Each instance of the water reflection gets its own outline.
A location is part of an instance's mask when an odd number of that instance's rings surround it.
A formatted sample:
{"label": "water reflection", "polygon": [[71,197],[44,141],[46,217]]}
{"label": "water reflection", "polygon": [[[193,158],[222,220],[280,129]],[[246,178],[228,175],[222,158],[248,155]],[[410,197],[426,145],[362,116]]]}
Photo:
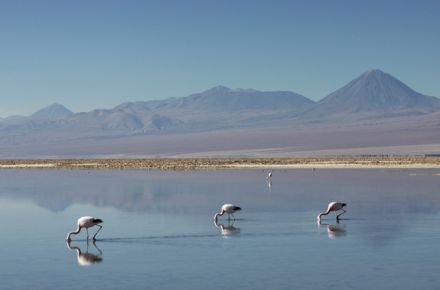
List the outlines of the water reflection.
{"label": "water reflection", "polygon": [[97,246],[95,241],[91,242],[96,250],[97,250],[99,254],[89,253],[89,241],[87,241],[86,251],[84,253],[79,246],[75,246],[71,245],[71,242],[67,241],[66,243],[69,250],[76,251],[77,255],[77,261],[79,265],[84,266],[89,266],[94,264],[101,263],[103,259],[102,256],[102,252]]}
{"label": "water reflection", "polygon": [[216,227],[220,229],[221,233],[223,236],[227,236],[236,234],[240,233],[240,228],[234,226],[234,220],[229,220],[227,225],[226,226],[222,223],[215,220],[214,223]]}
{"label": "water reflection", "polygon": [[[61,212],[73,205],[90,205],[100,207],[111,207],[125,211],[154,211],[162,213],[206,213],[214,204],[221,204],[225,200],[230,200],[240,204],[246,204],[247,210],[296,211],[318,210],[322,205],[322,200],[328,199],[329,191],[334,199],[345,200],[350,203],[350,209],[369,214],[410,212],[435,213],[440,211],[440,197],[437,193],[440,185],[440,179],[427,175],[409,177],[406,172],[358,171],[334,170],[319,171],[299,170],[290,170],[277,173],[277,184],[274,188],[271,180],[262,185],[260,172],[251,171],[220,171],[175,172],[143,171],[117,170],[86,172],[82,171],[14,170],[2,170],[0,174],[0,198],[30,200],[41,207],[56,212]],[[269,187],[273,194],[268,200],[267,191]],[[428,170],[418,170],[422,173],[432,172]],[[387,202],[376,202],[386,198]]]}
{"label": "water reflection", "polygon": [[326,228],[327,230],[328,237],[331,239],[333,239],[346,236],[347,233],[345,224],[343,224],[338,221],[337,220],[335,224],[324,223],[320,223],[322,222],[318,221],[318,226],[321,228]]}
{"label": "water reflection", "polygon": [[[323,288],[365,288],[436,289],[438,280],[435,273],[439,271],[438,228],[440,205],[440,178],[429,175],[408,176],[407,171],[380,172],[373,170],[319,170],[315,172],[308,170],[276,171],[276,183],[270,195],[261,171],[207,171],[173,172],[129,171],[80,171],[46,170],[0,171],[0,212],[2,232],[9,233],[0,239],[0,247],[8,250],[1,255],[0,270],[2,280],[0,288],[39,289],[55,289],[61,284],[67,288],[138,289],[148,284],[152,289],[172,289],[177,288],[198,289],[221,288],[226,283],[238,289]],[[89,246],[84,239],[68,245],[68,253],[60,242],[74,218],[89,213],[103,218],[107,225],[105,239]],[[331,219],[322,221],[328,224],[315,225],[315,217],[325,200],[343,200],[350,204],[350,220],[341,220],[346,226]],[[245,218],[229,224],[225,218],[213,228],[212,213],[225,201],[236,203],[245,208]],[[107,262],[102,265],[103,256],[97,246],[105,244]],[[80,268],[75,262],[83,266],[101,264],[95,267]],[[49,252],[54,259],[46,260]],[[27,279],[20,279],[25,272]]]}
{"label": "water reflection", "polygon": [[270,180],[266,180],[266,181],[269,191],[271,191],[272,187],[272,181]]}
{"label": "water reflection", "polygon": [[[172,171],[112,170],[85,171],[79,170],[0,170],[0,200],[4,207],[7,202],[28,201],[54,212],[69,214],[69,218],[83,213],[82,208],[86,207],[86,211],[108,216],[106,210],[110,208],[129,213],[139,212],[170,217],[171,222],[176,214],[187,217],[198,215],[210,216],[213,208],[227,200],[242,205],[250,216],[265,212],[276,222],[286,218],[297,219],[307,212],[318,212],[322,205],[322,201],[331,199],[347,201],[350,205],[350,210],[355,218],[364,218],[350,234],[382,246],[403,235],[407,231],[412,229],[399,217],[418,214],[429,215],[440,213],[440,196],[437,191],[440,186],[440,178],[432,176],[433,170],[411,170],[418,176],[408,176],[408,171],[348,170],[318,170],[314,172],[308,169],[280,171],[276,173],[276,186],[267,183],[261,171],[249,170],[225,170],[176,172]],[[337,225],[326,227],[330,237],[344,236],[344,229]],[[128,227],[126,235],[133,235]],[[225,221],[223,227],[232,226]],[[370,235],[371,231],[379,232],[375,235]],[[269,185],[271,194],[267,195]],[[391,217],[394,223],[388,223]]]}

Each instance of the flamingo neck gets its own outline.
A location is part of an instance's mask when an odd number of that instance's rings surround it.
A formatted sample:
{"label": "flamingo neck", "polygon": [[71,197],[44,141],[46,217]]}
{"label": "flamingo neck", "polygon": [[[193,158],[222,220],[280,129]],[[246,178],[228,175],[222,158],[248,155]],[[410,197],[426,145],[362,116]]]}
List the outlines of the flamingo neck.
{"label": "flamingo neck", "polygon": [[73,231],[69,232],[66,238],[67,241],[70,241],[71,239],[71,235],[74,234],[75,234],[75,235],[80,233],[81,229],[81,228],[78,224],[78,227],[76,231]]}
{"label": "flamingo neck", "polygon": [[323,212],[318,215],[317,219],[320,220],[322,215],[328,215],[330,211],[327,210],[326,212]]}
{"label": "flamingo neck", "polygon": [[76,251],[78,257],[82,255],[81,249],[79,247],[75,246],[71,246],[69,241],[68,243],[67,241],[67,246],[69,250],[73,250]]}
{"label": "flamingo neck", "polygon": [[221,212],[216,214],[214,217],[215,222],[217,222],[219,216],[223,216],[225,212],[224,210],[221,210]]}

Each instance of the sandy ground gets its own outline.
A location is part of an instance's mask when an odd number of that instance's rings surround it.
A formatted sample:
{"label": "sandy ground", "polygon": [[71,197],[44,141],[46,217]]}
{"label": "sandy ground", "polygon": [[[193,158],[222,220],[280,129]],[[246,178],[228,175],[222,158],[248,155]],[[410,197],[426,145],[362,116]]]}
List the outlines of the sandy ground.
{"label": "sandy ground", "polygon": [[56,167],[56,164],[52,163],[44,163],[28,164],[25,163],[21,164],[2,164],[1,163],[0,168],[45,168]]}
{"label": "sandy ground", "polygon": [[175,170],[212,169],[278,169],[301,168],[412,168],[440,168],[440,157],[408,156],[366,156],[350,157],[331,157],[289,158],[181,158],[147,159],[61,159],[57,160],[53,159],[41,160],[0,160],[0,168],[6,169],[21,168],[58,168],[81,169],[109,169],[113,168],[122,169],[152,169]]}

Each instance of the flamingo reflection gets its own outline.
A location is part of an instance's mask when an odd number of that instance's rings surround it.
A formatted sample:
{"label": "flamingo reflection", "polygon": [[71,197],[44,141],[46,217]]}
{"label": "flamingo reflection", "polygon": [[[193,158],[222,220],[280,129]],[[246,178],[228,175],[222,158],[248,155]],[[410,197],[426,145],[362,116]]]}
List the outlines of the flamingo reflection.
{"label": "flamingo reflection", "polygon": [[89,253],[89,242],[87,242],[86,252],[83,252],[79,246],[72,246],[70,241],[67,241],[66,243],[69,250],[73,250],[76,251],[77,255],[77,261],[79,265],[84,266],[89,266],[94,264],[101,263],[103,259],[102,256],[102,252],[98,247],[95,242],[96,241],[93,241],[93,245],[99,253],[97,256],[97,254]]}
{"label": "flamingo reflection", "polygon": [[269,191],[271,191],[272,185],[272,181],[270,180],[266,180],[266,181]]}
{"label": "flamingo reflection", "polygon": [[345,225],[340,223],[339,221],[336,221],[336,224],[332,224],[322,223],[319,221],[318,222],[318,226],[321,227],[326,227],[328,236],[331,239],[333,239],[345,236],[347,234]]}
{"label": "flamingo reflection", "polygon": [[240,233],[240,228],[236,227],[234,227],[234,221],[228,221],[228,225],[226,227],[224,224],[220,223],[216,220],[214,222],[215,226],[221,230],[221,234],[224,236],[227,236]]}

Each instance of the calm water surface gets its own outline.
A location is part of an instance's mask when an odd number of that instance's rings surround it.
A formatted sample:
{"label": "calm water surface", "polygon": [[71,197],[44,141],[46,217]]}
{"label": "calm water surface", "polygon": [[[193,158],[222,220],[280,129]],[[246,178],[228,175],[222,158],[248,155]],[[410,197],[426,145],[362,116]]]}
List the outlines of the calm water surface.
{"label": "calm water surface", "polygon": [[[131,171],[43,170],[0,170],[0,289],[76,289],[88,287],[92,289],[399,289],[440,289],[440,170],[297,170],[275,170],[271,187],[265,182],[266,170],[248,170],[172,172],[135,170]],[[76,219],[84,215],[92,215],[105,220],[96,244],[85,242],[85,232],[75,237],[69,248],[64,241],[67,232],[75,229]],[[316,216],[333,199],[348,203],[347,212],[338,224],[332,215],[320,225],[316,225]],[[243,208],[234,224],[223,218],[217,227],[213,222],[213,214],[226,202],[236,203]]]}

